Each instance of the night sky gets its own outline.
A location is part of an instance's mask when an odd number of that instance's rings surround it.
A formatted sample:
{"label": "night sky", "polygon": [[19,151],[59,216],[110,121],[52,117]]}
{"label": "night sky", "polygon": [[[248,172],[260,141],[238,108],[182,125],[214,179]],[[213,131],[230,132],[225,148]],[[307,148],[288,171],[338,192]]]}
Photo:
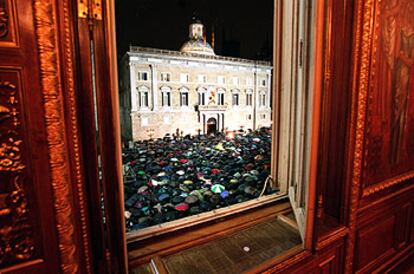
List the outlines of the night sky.
{"label": "night sky", "polygon": [[204,24],[207,35],[207,42],[211,42],[212,25],[215,29],[215,50],[216,54],[250,59],[271,60],[272,52],[273,28],[273,0],[242,1],[238,0],[116,0],[116,12],[118,52],[119,57],[124,55],[130,45],[173,50],[179,50],[182,44],[188,39],[188,27],[194,15]]}

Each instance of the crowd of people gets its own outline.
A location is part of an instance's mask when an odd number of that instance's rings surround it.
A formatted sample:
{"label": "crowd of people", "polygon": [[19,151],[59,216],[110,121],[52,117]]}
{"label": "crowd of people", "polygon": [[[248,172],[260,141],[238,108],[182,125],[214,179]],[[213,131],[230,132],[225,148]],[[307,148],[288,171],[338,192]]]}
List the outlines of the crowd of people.
{"label": "crowd of people", "polygon": [[271,148],[271,130],[267,128],[262,128],[255,131],[241,131],[228,134],[220,133],[213,135],[205,135],[185,136],[175,135],[153,140],[151,139],[134,142],[131,147],[123,151],[124,191],[125,195],[125,216],[128,231],[135,230],[193,215],[256,198],[263,194],[269,194],[277,191],[264,183],[270,174]]}

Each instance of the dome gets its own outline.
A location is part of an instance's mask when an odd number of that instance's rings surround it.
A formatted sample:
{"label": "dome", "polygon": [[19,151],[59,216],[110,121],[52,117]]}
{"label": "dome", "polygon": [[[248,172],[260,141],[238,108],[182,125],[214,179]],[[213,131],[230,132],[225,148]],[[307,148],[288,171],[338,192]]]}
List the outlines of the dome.
{"label": "dome", "polygon": [[215,55],[213,48],[205,41],[204,34],[204,28],[203,24],[199,21],[196,21],[189,26],[189,40],[183,44],[180,51],[184,53],[191,53],[209,55]]}
{"label": "dome", "polygon": [[210,45],[208,43],[201,39],[191,39],[183,44],[180,51],[184,53],[192,53],[208,55],[215,55],[214,51]]}

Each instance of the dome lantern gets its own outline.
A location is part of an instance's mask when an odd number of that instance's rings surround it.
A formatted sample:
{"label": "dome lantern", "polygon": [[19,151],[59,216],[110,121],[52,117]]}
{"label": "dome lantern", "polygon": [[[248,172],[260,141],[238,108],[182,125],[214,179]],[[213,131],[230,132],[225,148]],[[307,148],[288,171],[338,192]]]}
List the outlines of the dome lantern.
{"label": "dome lantern", "polygon": [[184,53],[191,53],[207,55],[215,55],[214,51],[210,45],[204,40],[204,25],[198,20],[189,25],[189,40],[183,44],[180,51]]}

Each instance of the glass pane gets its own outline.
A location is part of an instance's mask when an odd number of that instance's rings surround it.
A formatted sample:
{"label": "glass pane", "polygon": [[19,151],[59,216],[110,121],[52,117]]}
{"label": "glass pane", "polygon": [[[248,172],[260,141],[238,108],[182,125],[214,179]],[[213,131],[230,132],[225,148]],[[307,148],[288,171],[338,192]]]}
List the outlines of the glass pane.
{"label": "glass pane", "polygon": [[120,87],[120,109],[123,150],[123,169],[127,231],[156,230],[172,222],[183,225],[201,220],[233,213],[256,206],[264,201],[272,201],[282,194],[270,179],[272,152],[272,84],[273,0],[260,1],[254,4],[237,1],[170,1],[152,0],[154,1],[117,1],[117,39]]}

